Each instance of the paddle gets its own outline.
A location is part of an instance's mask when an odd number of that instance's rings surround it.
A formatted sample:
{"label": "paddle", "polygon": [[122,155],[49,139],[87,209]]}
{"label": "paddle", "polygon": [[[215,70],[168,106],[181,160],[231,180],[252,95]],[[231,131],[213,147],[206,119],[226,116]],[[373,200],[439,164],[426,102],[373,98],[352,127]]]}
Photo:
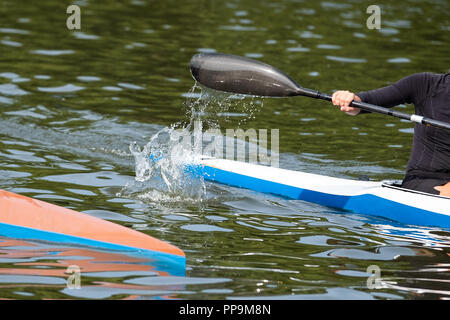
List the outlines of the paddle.
{"label": "paddle", "polygon": [[[285,73],[267,64],[258,61],[243,57],[218,53],[202,53],[193,56],[190,63],[191,72],[196,81],[209,88],[232,93],[245,94],[257,96],[274,97],[304,96],[331,101],[332,96],[315,90],[304,88],[299,85]],[[440,121],[416,115],[411,115],[386,108],[362,102],[354,101],[349,105],[368,111],[387,115],[426,125],[448,130],[450,131],[450,124]]]}

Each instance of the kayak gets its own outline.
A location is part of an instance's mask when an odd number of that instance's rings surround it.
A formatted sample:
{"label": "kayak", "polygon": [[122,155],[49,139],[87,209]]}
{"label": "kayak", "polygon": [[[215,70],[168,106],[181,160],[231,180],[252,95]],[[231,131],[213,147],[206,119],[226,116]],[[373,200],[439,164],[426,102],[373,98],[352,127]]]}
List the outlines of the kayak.
{"label": "kayak", "polygon": [[205,157],[194,164],[186,165],[187,170],[197,176],[202,176],[205,180],[280,196],[290,199],[301,200],[356,213],[382,217],[409,225],[450,228],[450,198],[442,196],[404,189],[392,182],[380,182],[352,180],[302,172],[230,160]]}
{"label": "kayak", "polygon": [[182,250],[172,245],[135,230],[89,215],[4,190],[0,190],[0,236],[19,239],[38,240],[95,247],[105,249],[131,252],[148,257],[156,261],[158,267],[174,269],[178,270],[182,269],[184,274],[185,264],[185,255]]}

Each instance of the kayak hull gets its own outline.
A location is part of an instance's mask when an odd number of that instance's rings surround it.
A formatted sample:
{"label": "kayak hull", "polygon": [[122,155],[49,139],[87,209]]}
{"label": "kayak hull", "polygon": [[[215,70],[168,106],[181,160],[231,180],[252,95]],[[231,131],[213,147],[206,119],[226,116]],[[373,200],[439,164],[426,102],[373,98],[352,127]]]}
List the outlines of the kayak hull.
{"label": "kayak hull", "polygon": [[0,236],[22,239],[39,240],[96,247],[104,249],[133,252],[147,256],[161,264],[183,269],[185,268],[185,255],[183,251],[172,245],[135,230],[104,220],[65,208],[3,190],[0,190]]}
{"label": "kayak hull", "polygon": [[450,198],[425,194],[390,186],[379,182],[350,180],[294,171],[235,161],[221,159],[205,158],[190,168],[196,175],[200,175],[206,180],[284,197],[290,199],[301,200],[357,213],[378,216],[410,225],[450,228]]}

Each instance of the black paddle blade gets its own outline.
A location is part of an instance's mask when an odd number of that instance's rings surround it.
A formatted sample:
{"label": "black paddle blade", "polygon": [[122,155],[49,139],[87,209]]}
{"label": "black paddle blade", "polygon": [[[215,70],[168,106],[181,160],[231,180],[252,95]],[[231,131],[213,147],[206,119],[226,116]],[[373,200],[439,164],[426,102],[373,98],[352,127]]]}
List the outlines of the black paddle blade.
{"label": "black paddle blade", "polygon": [[271,97],[284,97],[301,95],[303,91],[301,87],[293,80],[283,72],[271,66],[255,60],[238,56],[218,53],[202,53],[193,56],[190,62],[190,69],[195,80],[206,87],[220,91],[242,94]]}

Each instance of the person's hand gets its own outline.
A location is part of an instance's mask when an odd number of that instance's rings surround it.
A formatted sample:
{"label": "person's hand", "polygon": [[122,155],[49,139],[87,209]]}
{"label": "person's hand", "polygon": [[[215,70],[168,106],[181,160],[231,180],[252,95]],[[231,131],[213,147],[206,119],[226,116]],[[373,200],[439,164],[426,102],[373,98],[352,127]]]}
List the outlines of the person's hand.
{"label": "person's hand", "polygon": [[433,188],[438,191],[439,191],[441,196],[443,196],[450,197],[450,182],[448,182],[448,183],[442,186],[437,186]]}
{"label": "person's hand", "polygon": [[361,99],[353,93],[349,91],[337,91],[333,93],[332,97],[332,101],[333,105],[338,106],[339,106],[341,111],[345,112],[350,115],[354,116],[360,113],[361,109],[352,107],[350,105],[353,100],[355,100],[361,102]]}

